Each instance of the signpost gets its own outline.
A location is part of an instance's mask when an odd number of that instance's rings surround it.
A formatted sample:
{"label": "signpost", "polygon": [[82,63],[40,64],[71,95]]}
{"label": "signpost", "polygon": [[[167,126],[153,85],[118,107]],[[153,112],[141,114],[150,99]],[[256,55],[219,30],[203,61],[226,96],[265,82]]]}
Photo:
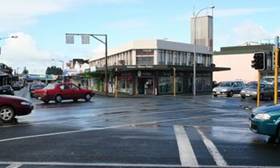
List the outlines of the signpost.
{"label": "signpost", "polygon": [[279,36],[277,36],[275,41],[276,45],[275,43],[274,58],[274,103],[275,105],[278,104],[278,70],[279,64],[278,66],[279,62],[278,64],[279,60]]}

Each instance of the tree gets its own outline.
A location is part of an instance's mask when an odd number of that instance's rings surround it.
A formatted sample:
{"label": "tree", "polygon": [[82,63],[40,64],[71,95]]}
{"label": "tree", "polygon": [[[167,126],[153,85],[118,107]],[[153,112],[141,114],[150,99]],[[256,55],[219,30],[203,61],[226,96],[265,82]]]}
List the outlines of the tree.
{"label": "tree", "polygon": [[22,75],[28,75],[29,73],[29,72],[25,66],[24,69],[22,73]]}
{"label": "tree", "polygon": [[63,74],[63,70],[61,68],[54,66],[50,66],[52,67],[47,67],[46,74],[49,75],[62,75]]}

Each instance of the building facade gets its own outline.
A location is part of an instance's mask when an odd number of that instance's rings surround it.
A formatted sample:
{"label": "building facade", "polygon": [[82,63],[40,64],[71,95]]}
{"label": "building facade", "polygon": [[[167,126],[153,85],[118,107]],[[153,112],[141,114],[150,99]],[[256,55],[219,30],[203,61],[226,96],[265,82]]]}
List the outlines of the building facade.
{"label": "building facade", "polygon": [[[264,44],[260,45],[252,45],[240,46],[222,47],[220,51],[214,53],[213,59],[213,63],[217,66],[223,66],[228,67],[232,70],[226,71],[214,72],[213,76],[213,80],[218,82],[222,81],[237,80],[242,80],[246,82],[252,81],[256,81],[258,78],[258,71],[251,67],[253,58],[255,52],[264,52],[268,53],[273,51],[273,45],[271,44]],[[266,57],[267,70],[262,72],[263,75],[266,75],[273,74],[272,70],[273,64],[273,60],[272,56],[270,56]]]}
{"label": "building facade", "polygon": [[[172,94],[175,88],[177,94],[183,94],[192,93],[193,63],[193,55],[194,46],[190,44],[174,42],[162,40],[141,40],[137,41],[134,41],[119,48],[113,49],[109,52],[108,58],[109,82],[109,92],[112,93],[118,92],[131,95],[137,95],[141,94],[150,95],[155,95]],[[202,46],[197,46],[197,92],[210,92],[212,88],[212,72],[215,70],[226,70],[223,68],[217,68],[212,63],[212,52],[207,49],[209,48]],[[103,56],[102,58],[89,60],[90,69],[94,69],[95,78],[89,79],[89,86],[100,91],[104,90],[104,81],[105,59]]]}
{"label": "building facade", "polygon": [[13,71],[11,67],[9,67],[6,65],[2,63],[0,63],[0,86],[6,85],[10,85],[12,82],[12,77],[13,77],[12,73]]}

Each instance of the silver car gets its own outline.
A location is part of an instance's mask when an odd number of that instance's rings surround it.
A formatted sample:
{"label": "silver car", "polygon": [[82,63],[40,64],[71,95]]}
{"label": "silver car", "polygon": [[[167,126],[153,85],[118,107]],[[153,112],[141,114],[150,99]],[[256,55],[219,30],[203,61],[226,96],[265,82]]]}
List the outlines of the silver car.
{"label": "silver car", "polygon": [[[257,82],[250,82],[252,83],[248,83],[245,88],[241,90],[240,95],[242,99],[245,99],[246,97],[250,97],[254,99],[258,98],[257,97]],[[273,85],[265,83],[266,84],[262,83],[260,86],[260,100],[263,100],[268,99],[272,100],[274,96],[274,89]]]}
{"label": "silver car", "polygon": [[227,82],[222,82],[218,85],[220,86],[215,87],[212,92],[214,97],[217,97],[219,95],[226,95],[227,97],[231,97],[235,94],[239,94],[242,89],[243,89],[245,85],[243,81],[225,81]]}

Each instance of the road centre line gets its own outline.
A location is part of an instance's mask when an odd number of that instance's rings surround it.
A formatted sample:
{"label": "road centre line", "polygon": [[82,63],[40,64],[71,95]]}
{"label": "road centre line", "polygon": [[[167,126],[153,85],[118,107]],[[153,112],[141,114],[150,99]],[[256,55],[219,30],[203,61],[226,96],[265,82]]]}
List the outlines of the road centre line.
{"label": "road centre line", "polygon": [[[109,129],[113,129],[127,127],[134,127],[144,125],[155,124],[164,122],[168,122],[184,120],[193,118],[195,117],[188,117],[184,118],[179,118],[162,120],[146,122],[134,123],[120,125],[104,127],[92,128],[82,129],[70,131],[57,132],[42,134],[25,136],[17,137],[12,138],[0,139],[0,143],[2,142],[6,142],[10,141],[26,139],[42,137],[54,136],[58,135],[69,134],[85,132],[102,130]],[[196,119],[199,116],[195,116]]]}
{"label": "road centre line", "polygon": [[196,157],[189,139],[187,135],[183,126],[181,125],[175,125],[174,128],[174,130],[177,142],[179,153],[181,164],[183,166],[189,166],[194,167],[198,166],[198,163]]}
{"label": "road centre line", "polygon": [[[172,164],[139,164],[121,163],[83,163],[65,162],[17,162],[15,163],[23,165],[36,166],[81,166],[79,167],[90,166],[107,167],[161,167],[166,168],[177,167],[181,167],[180,165]],[[8,164],[12,163],[11,165],[16,162],[1,162],[0,163],[1,164]],[[19,168],[17,167],[8,167],[11,168]]]}
{"label": "road centre line", "polygon": [[[6,165],[17,164],[21,164],[22,166],[26,165],[27,166],[73,166],[78,166],[82,167],[89,166],[108,167],[159,167],[172,168],[176,167],[180,168],[185,166],[173,164],[144,164],[138,163],[140,164],[126,163],[88,163],[68,162],[18,162],[0,161],[0,165]],[[229,166],[231,165],[225,167],[230,168],[274,168],[279,168],[279,166],[253,166],[235,165]],[[208,168],[219,168],[219,166],[213,165],[196,165],[198,166],[193,166],[191,167]]]}
{"label": "road centre line", "polygon": [[18,168],[22,166],[24,164],[17,162],[13,162],[8,166],[5,168]]}
{"label": "road centre line", "polygon": [[[203,118],[200,116],[195,116],[191,117],[179,118],[172,119],[160,120],[156,121],[144,122],[134,123],[119,125],[105,127],[91,128],[82,129],[70,131],[57,132],[42,134],[33,135],[17,137],[12,138],[0,139],[0,143],[3,142],[5,142],[17,140],[27,139],[41,137],[55,136],[58,135],[69,134],[85,132],[102,130],[111,129],[121,128],[126,127],[134,127],[144,125],[154,124],[168,122],[184,120],[199,118]],[[206,115],[202,117],[205,117],[214,116],[217,114],[212,114],[214,115]],[[13,127],[17,127],[15,126],[10,126]]]}
{"label": "road centre line", "polygon": [[[155,121],[148,122],[148,124],[155,122],[156,123],[172,121],[192,119],[201,118],[205,118],[213,116],[217,116],[217,114],[211,114],[209,115],[199,116],[195,116],[180,118],[170,119]],[[49,120],[45,121],[41,121],[32,123],[32,125],[41,125],[49,123],[49,122],[54,123],[58,122],[61,123],[61,121],[52,121]],[[0,129],[15,127],[24,126],[29,126],[31,125],[27,123],[27,124],[14,125],[0,126]],[[128,124],[126,125],[140,125],[146,124],[146,122],[143,122],[143,124],[142,123]],[[76,118],[74,119],[68,119],[67,122],[78,120],[80,120]],[[232,115],[230,114],[220,114],[222,115],[218,115],[221,116]]]}
{"label": "road centre line", "polygon": [[195,127],[202,138],[203,141],[209,152],[212,156],[217,165],[218,166],[223,167],[227,167],[228,165],[226,161],[225,161],[223,157],[220,153],[217,148],[212,141],[208,138],[206,136],[198,127]]}

